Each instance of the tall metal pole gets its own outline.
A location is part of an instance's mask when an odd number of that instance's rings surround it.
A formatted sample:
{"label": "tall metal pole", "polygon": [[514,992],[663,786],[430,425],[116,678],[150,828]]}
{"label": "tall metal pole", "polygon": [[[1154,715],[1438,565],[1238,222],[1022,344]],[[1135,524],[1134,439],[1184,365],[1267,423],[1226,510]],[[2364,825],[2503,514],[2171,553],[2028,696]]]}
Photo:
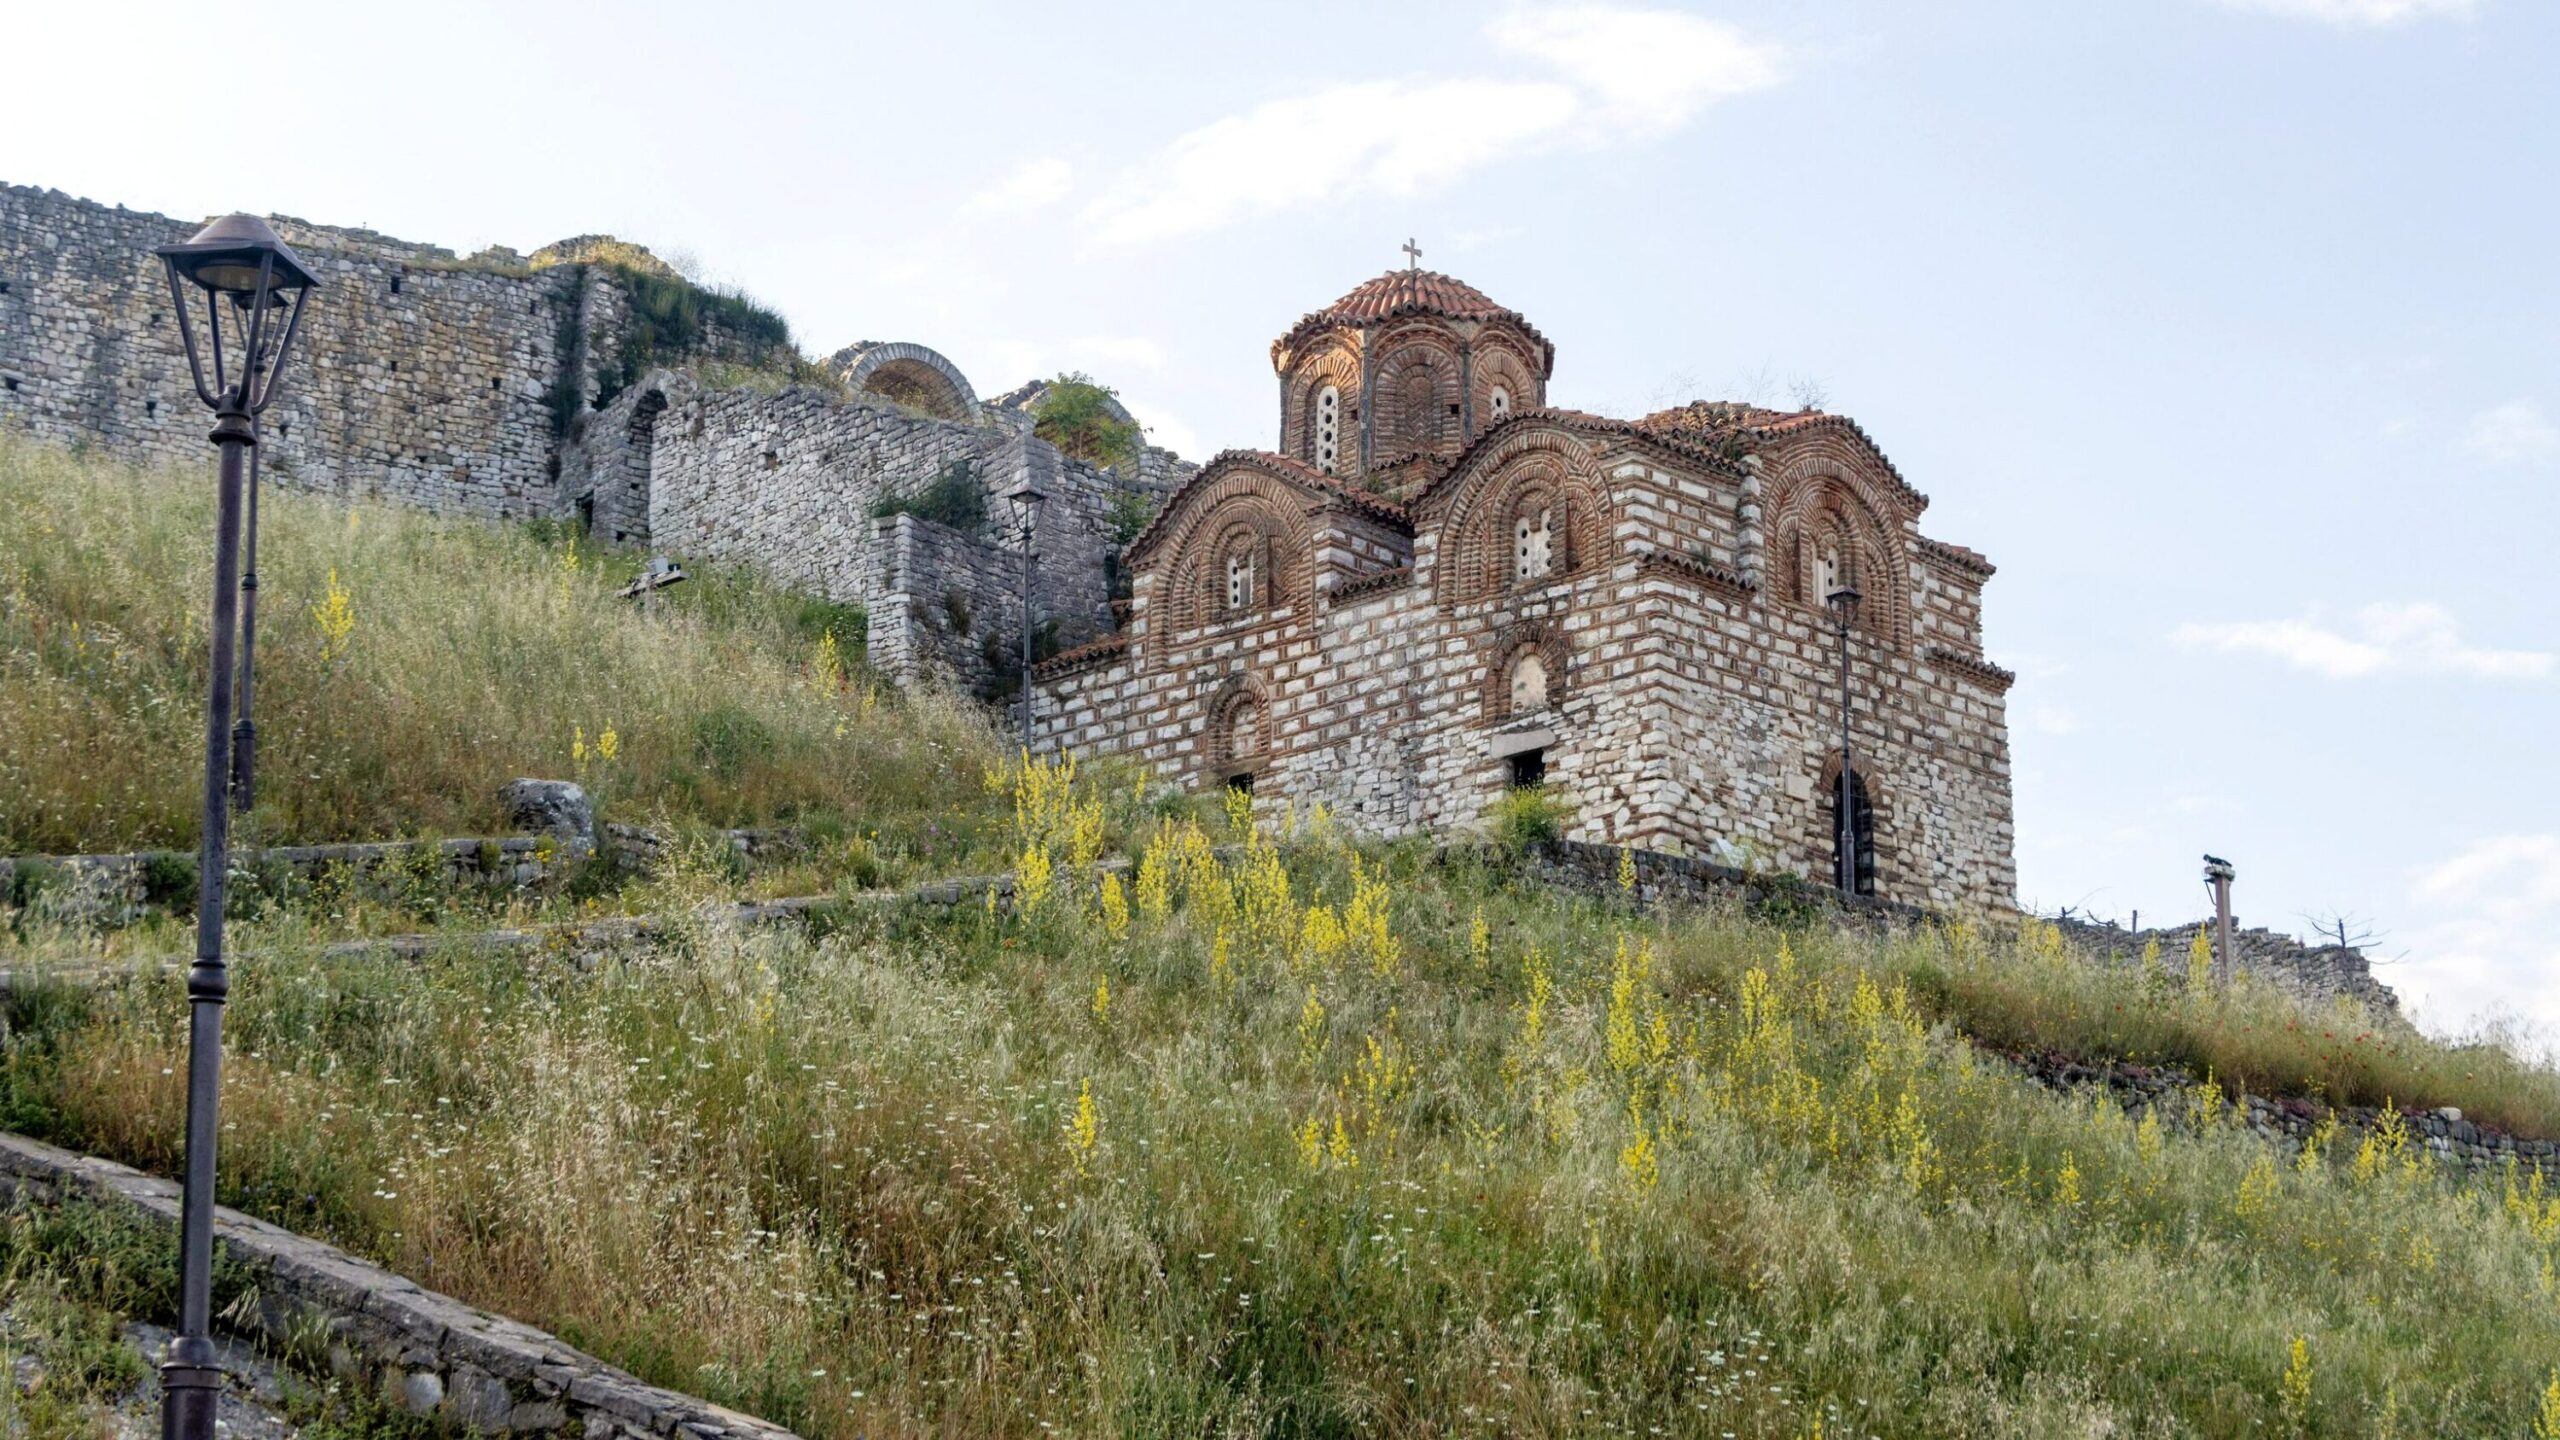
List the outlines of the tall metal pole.
{"label": "tall metal pole", "polygon": [[1022,746],[1026,758],[1030,755],[1033,742],[1033,600],[1035,552],[1034,541],[1037,513],[1036,506],[1028,509],[1023,521],[1022,662]]}
{"label": "tall metal pole", "polygon": [[1851,744],[1851,721],[1849,623],[1848,606],[1841,606],[1838,624],[1840,671],[1840,727],[1841,749],[1837,825],[1837,883],[1843,896],[1854,896],[1856,892],[1856,858],[1854,804],[1854,765]]}
{"label": "tall metal pole", "polygon": [[2207,856],[2205,876],[2215,896],[2217,937],[2214,971],[2216,985],[2227,988],[2236,977],[2236,956],[2230,899],[2231,887],[2237,870],[2228,862]]}
{"label": "tall metal pole", "polygon": [[196,958],[186,977],[191,1020],[181,1230],[181,1284],[178,1333],[163,1367],[163,1440],[210,1440],[223,1377],[210,1336],[212,1244],[222,1014],[229,984],[224,954],[228,848],[230,745],[240,573],[240,529],[244,472],[258,435],[236,391],[219,414],[211,438],[220,450],[217,529],[206,721],[206,762],[200,851]]}
{"label": "tall metal pole", "polygon": [[245,814],[254,808],[255,729],[254,718],[254,655],[257,615],[257,563],[262,425],[252,418],[252,441],[248,448],[247,497],[242,559],[238,692],[238,719],[233,728],[231,801],[234,811]]}

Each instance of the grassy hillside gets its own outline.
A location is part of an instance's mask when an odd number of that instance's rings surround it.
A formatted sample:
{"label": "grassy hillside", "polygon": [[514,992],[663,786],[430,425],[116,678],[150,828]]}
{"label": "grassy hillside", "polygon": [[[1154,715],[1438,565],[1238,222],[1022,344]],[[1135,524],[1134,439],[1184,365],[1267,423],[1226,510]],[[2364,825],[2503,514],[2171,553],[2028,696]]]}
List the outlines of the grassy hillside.
{"label": "grassy hillside", "polygon": [[[521,775],[582,779],[615,818],[640,821],[662,812],[717,826],[787,821],[932,836],[986,808],[978,777],[999,748],[984,720],[961,706],[880,687],[859,666],[860,615],[713,569],[668,592],[654,621],[614,595],[642,560],[529,528],[442,520],[388,505],[335,503],[270,486],[262,510],[257,709],[262,804],[245,838],[296,842],[503,831],[497,788]],[[213,499],[210,455],[202,471],[149,474],[0,436],[0,854],[192,846],[199,806]]]}
{"label": "grassy hillside", "polygon": [[[1020,906],[848,908],[811,926],[743,932],[703,917],[740,882],[712,850],[686,846],[620,900],[680,922],[590,968],[544,952],[329,957],[320,941],[375,922],[292,896],[236,926],[222,1168],[226,1200],[567,1336],[652,1379],[759,1412],[814,1436],[1043,1435],[2372,1436],[2560,1436],[2560,1191],[2441,1171],[2407,1134],[2334,1132],[2305,1152],[2265,1145],[2207,1083],[2155,1109],[2039,1088],[1990,1054],[2006,1048],[2177,1064],[2262,1093],[2441,1106],[2529,1135],[2560,1134],[2560,1075],[2491,1047],[2446,1047],[2345,1009],[2316,1015],[2254,986],[2214,995],[2171,973],[2094,969],[2038,924],[1864,935],[1719,911],[1665,917],[1528,885],[1499,855],[1356,843],[1320,815],[1236,814],[1203,828],[1189,803],[1119,772],[1017,767],[971,711],[879,689],[845,653],[850,617],[727,574],[705,575],[650,621],[609,596],[638,559],[511,529],[275,495],[268,512],[261,833],[291,840],[494,829],[494,789],[517,774],[580,775],[616,814],[693,826],[775,820],[899,840],[902,873],[1018,867]],[[196,793],[209,487],[0,442],[0,850],[185,843]],[[170,1174],[178,1166],[185,1020],[179,986],[158,973],[92,988],[21,986],[0,1016],[0,1124]],[[0,963],[19,973],[176,945],[167,925],[102,937],[55,916],[0,912]],[[124,1302],[54,1285],[0,1233],[0,1293]]]}
{"label": "grassy hillside", "polygon": [[[564,1332],[626,1365],[821,1435],[1049,1435],[2372,1436],[2560,1435],[2560,1194],[2440,1173],[2406,1141],[2338,1135],[2302,1156],[2260,1143],[2209,1094],[2141,1113],[2036,1087],[1979,1053],[1966,1027],[2139,1013],[2154,1043],[2295,1064],[2299,1013],[2256,991],[2223,1000],[2081,965],[2036,931],[2022,948],[1963,929],[1872,939],[1712,913],[1669,921],[1517,886],[1500,866],[1351,843],[1320,821],[1281,841],[1169,821],[1144,835],[1130,880],[1078,878],[1105,835],[1148,823],[1143,795],[1015,774],[1024,906],[855,916],[827,935],[697,928],[590,973],[526,958],[331,963],[269,945],[235,990],[224,1175],[236,1203],[373,1254],[411,1275]],[[175,1165],[183,1070],[174,985],[21,999],[4,1072],[8,1122],[162,1170]],[[2510,1063],[2501,1078],[2514,1106],[2551,1113],[2560,1080]]]}

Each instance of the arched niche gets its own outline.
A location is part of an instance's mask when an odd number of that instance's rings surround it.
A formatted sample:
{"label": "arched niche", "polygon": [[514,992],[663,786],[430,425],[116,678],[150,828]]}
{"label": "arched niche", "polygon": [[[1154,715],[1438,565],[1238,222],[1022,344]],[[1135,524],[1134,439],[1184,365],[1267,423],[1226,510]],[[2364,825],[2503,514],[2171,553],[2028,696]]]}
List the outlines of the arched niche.
{"label": "arched niche", "polygon": [[953,362],[928,347],[907,342],[861,344],[840,352],[830,361],[850,391],[874,395],[911,410],[948,420],[975,421],[981,407],[974,389]]}

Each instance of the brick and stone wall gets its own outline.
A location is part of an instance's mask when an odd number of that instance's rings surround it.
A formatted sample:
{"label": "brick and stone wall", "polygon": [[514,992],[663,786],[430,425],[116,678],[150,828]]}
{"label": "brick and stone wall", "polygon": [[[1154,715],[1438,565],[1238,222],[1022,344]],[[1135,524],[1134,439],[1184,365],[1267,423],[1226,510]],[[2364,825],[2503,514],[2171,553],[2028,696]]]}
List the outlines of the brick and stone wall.
{"label": "brick and stone wall", "polygon": [[[1570,805],[1572,838],[1748,859],[1811,875],[1828,871],[1838,751],[1838,642],[1820,608],[1745,579],[1730,562],[1767,545],[1753,499],[1756,470],[1607,421],[1556,414],[1516,419],[1417,490],[1414,510],[1379,505],[1284,457],[1236,452],[1212,462],[1138,548],[1135,602],[1125,635],[1052,662],[1034,704],[1041,736],[1072,751],[1137,753],[1169,776],[1203,784],[1249,772],[1256,794],[1324,804],[1356,825],[1385,833],[1468,828],[1513,781],[1512,755],[1537,750],[1548,782]],[[2006,908],[2014,897],[2003,672],[1980,659],[1976,595],[1987,565],[1956,571],[1929,558],[1890,471],[1869,454],[1852,477],[1816,472],[1884,517],[1860,535],[1875,601],[1851,636],[1853,736],[1876,818],[1877,886],[1885,899],[1940,908]],[[1509,577],[1514,517],[1545,516],[1558,559],[1525,581]],[[1268,589],[1242,608],[1225,609],[1219,556],[1268,556]],[[1516,710],[1507,675],[1524,651],[1538,655],[1546,677],[1546,703]]]}

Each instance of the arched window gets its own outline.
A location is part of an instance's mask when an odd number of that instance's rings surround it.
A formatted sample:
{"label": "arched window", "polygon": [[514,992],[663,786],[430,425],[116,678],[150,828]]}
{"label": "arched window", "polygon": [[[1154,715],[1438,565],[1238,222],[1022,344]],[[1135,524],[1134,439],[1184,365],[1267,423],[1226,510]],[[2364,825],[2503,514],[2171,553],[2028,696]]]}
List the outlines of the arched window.
{"label": "arched window", "polygon": [[1316,399],[1314,457],[1317,468],[1325,474],[1336,474],[1339,459],[1341,426],[1341,393],[1338,385],[1328,384],[1321,388]]}
{"label": "arched window", "polygon": [[1553,561],[1552,506],[1523,507],[1515,518],[1513,580],[1523,581],[1547,574]]}
{"label": "arched window", "polygon": [[1248,698],[1240,701],[1231,708],[1227,718],[1227,729],[1224,739],[1230,761],[1248,760],[1264,754],[1261,707],[1258,702]]}
{"label": "arched window", "polygon": [[1498,424],[1508,416],[1511,408],[1511,396],[1507,386],[1496,384],[1491,389],[1488,401],[1489,424]]}
{"label": "arched window", "polygon": [[1523,714],[1545,709],[1548,704],[1548,684],[1545,661],[1537,649],[1526,649],[1519,653],[1512,662],[1508,679],[1509,709],[1513,714]]}
{"label": "arched window", "polygon": [[1231,612],[1240,612],[1252,607],[1254,596],[1254,559],[1249,546],[1238,546],[1229,550],[1226,561],[1226,609]]}
{"label": "arched window", "polygon": [[1832,593],[1840,588],[1844,575],[1836,543],[1827,537],[1814,556],[1810,600],[1818,605],[1827,604]]}

